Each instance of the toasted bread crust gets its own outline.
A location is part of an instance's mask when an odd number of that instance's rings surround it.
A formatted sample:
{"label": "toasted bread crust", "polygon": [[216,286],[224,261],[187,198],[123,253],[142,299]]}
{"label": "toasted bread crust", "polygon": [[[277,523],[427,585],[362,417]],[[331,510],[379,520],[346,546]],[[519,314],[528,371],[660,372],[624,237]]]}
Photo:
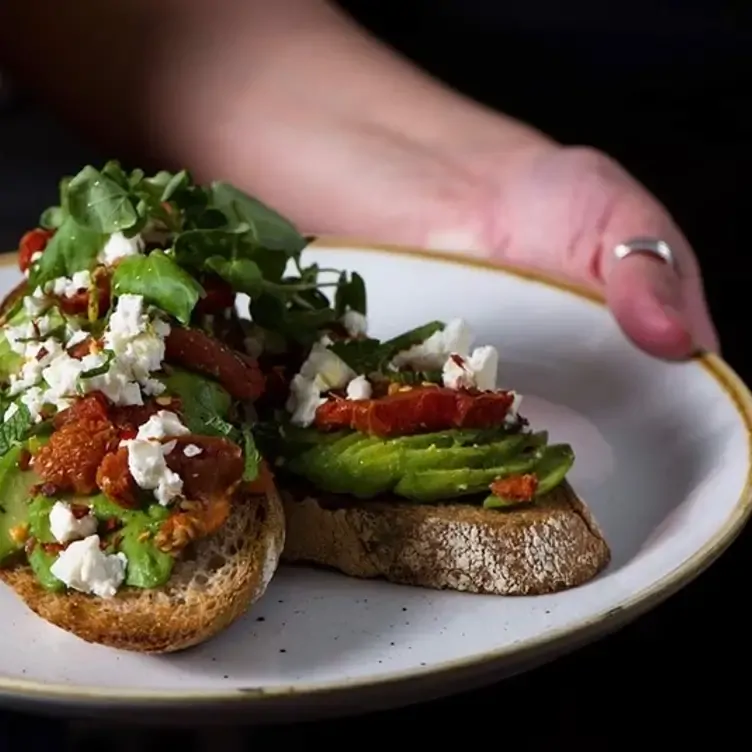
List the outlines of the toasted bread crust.
{"label": "toasted bread crust", "polygon": [[123,588],[114,599],[102,599],[75,592],[52,593],[42,588],[29,567],[0,570],[0,578],[14,589],[32,611],[44,619],[86,641],[119,649],[149,653],[165,653],[179,651],[207,640],[229,625],[264,593],[276,569],[284,543],[285,532],[282,504],[274,486],[266,496],[250,496],[234,504],[230,519],[219,533],[199,542],[194,557],[178,563],[167,587],[150,590]]}
{"label": "toasted bread crust", "polygon": [[334,568],[348,575],[364,578],[383,577],[392,582],[432,588],[501,595],[529,595],[550,593],[577,586],[591,579],[609,563],[610,551],[603,535],[585,505],[566,483],[531,506],[507,511],[487,510],[462,504],[442,505],[423,505],[395,501],[365,502],[338,508],[327,508],[310,495],[282,493],[288,532],[282,561],[316,564]]}

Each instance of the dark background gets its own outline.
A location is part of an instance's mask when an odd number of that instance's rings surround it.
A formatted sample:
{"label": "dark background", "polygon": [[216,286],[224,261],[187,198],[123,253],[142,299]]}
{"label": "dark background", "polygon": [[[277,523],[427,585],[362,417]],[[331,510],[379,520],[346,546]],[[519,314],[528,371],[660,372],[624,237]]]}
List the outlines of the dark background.
{"label": "dark background", "polygon": [[[485,103],[530,122],[564,143],[593,145],[616,157],[668,207],[693,243],[704,270],[712,312],[720,330],[724,356],[748,383],[752,382],[748,305],[752,277],[748,241],[741,226],[750,213],[752,158],[752,39],[749,3],[633,0],[628,4],[518,0],[514,3],[473,0],[350,0],[345,4],[371,29],[439,77]],[[604,749],[631,742],[713,741],[720,746],[747,733],[747,697],[752,656],[750,641],[750,533],[746,531],[716,565],[673,599],[626,629],[551,665],[493,687],[452,699],[357,719],[261,729],[249,733],[200,736],[192,732],[137,737],[71,726],[9,714],[0,725],[0,751],[18,743],[88,748],[103,743],[110,749],[158,749],[171,740],[185,749],[242,749],[264,743],[325,741],[350,746],[371,743],[431,744],[453,730],[457,743],[539,749],[553,742]],[[11,248],[43,207],[55,201],[58,177],[106,155],[96,155],[39,107],[17,98],[10,110],[0,113],[0,247]]]}

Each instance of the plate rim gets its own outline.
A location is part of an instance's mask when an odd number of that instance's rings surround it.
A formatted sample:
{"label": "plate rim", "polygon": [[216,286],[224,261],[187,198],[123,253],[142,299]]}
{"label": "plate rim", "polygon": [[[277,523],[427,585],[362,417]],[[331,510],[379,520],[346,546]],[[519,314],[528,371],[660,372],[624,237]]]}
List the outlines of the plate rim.
{"label": "plate rim", "polygon": [[[741,417],[748,437],[747,477],[740,496],[727,520],[705,544],[680,565],[660,579],[627,598],[618,606],[551,633],[471,657],[443,661],[432,666],[419,667],[354,679],[337,680],[303,686],[285,685],[274,687],[236,687],[231,689],[178,691],[170,690],[117,689],[93,686],[70,687],[66,684],[5,677],[0,674],[0,698],[23,703],[73,704],[77,706],[134,708],[143,704],[157,704],[162,708],[178,709],[185,705],[223,706],[291,699],[312,699],[355,690],[387,690],[392,686],[430,679],[445,680],[456,674],[492,666],[512,657],[515,664],[524,662],[539,653],[565,652],[618,629],[663,602],[691,582],[713,564],[743,530],[752,512],[752,394],[740,377],[718,354],[702,352],[692,358],[721,388]],[[481,269],[530,281],[568,293],[602,307],[607,306],[604,295],[582,283],[533,269],[454,251],[432,250],[408,246],[368,242],[347,236],[315,236],[306,249],[363,252],[395,256]],[[0,253],[0,269],[16,264],[16,252]]]}

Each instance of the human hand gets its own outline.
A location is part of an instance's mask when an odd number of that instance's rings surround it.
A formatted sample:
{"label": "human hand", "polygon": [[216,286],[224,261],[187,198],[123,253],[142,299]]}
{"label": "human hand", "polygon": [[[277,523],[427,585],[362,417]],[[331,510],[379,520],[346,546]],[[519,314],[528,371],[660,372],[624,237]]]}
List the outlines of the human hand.
{"label": "human hand", "polygon": [[[514,264],[536,268],[573,279],[605,293],[608,305],[626,335],[645,351],[660,358],[681,359],[700,349],[718,351],[719,343],[705,300],[699,267],[690,246],[667,212],[654,197],[613,160],[593,150],[550,145],[510,160],[510,169],[488,167],[473,170],[490,189],[475,210],[475,219],[469,226],[476,229],[466,240],[477,251]],[[658,238],[669,244],[675,258],[675,268],[647,254],[633,254],[619,261],[612,251],[616,245],[638,237]],[[452,228],[444,228],[427,240],[435,247],[452,238]],[[461,230],[454,243],[462,238]]]}

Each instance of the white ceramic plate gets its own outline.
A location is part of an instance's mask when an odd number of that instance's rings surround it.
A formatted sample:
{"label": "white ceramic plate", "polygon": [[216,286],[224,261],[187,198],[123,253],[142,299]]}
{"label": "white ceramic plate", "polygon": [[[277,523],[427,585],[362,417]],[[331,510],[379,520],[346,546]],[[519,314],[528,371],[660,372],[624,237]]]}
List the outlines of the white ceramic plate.
{"label": "white ceramic plate", "polygon": [[[752,398],[736,376],[715,356],[684,364],[663,364],[640,353],[624,340],[602,303],[589,294],[546,281],[452,258],[342,247],[310,250],[323,264],[360,270],[368,284],[372,333],[385,337],[432,319],[462,316],[476,329],[479,342],[497,345],[501,354],[500,381],[524,394],[523,411],[533,425],[549,429],[552,440],[572,442],[578,457],[570,480],[592,509],[612,547],[613,562],[603,575],[579,589],[540,598],[507,598],[428,591],[306,569],[281,569],[264,597],[247,616],[209,644],[173,657],[143,657],[90,646],[33,616],[8,590],[0,589],[0,694],[5,702],[50,711],[124,713],[161,718],[189,712],[194,720],[213,720],[235,711],[247,722],[355,711],[432,697],[504,677],[614,629],[668,597],[713,561],[741,529],[750,511],[750,433]],[[0,288],[5,291],[20,278],[13,267],[0,269]]]}

